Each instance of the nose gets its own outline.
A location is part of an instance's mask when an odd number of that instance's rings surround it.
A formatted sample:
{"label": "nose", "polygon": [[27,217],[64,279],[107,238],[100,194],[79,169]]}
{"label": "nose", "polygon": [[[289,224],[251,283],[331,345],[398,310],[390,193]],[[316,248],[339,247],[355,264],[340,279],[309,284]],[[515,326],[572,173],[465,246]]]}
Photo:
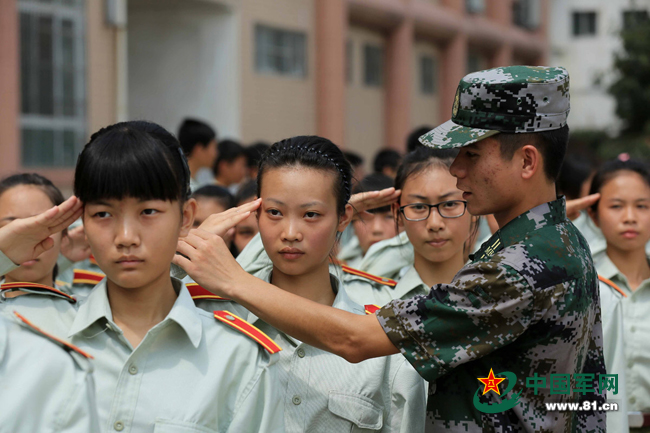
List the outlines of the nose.
{"label": "nose", "polygon": [[116,229],[115,243],[118,248],[127,248],[137,246],[140,244],[140,240],[138,227],[136,222],[128,218],[123,218],[119,220]]}
{"label": "nose", "polygon": [[373,215],[373,217],[369,223],[368,223],[370,227],[369,227],[371,232],[375,235],[382,235],[384,231],[384,226],[382,223],[382,215]]}
{"label": "nose", "polygon": [[634,205],[630,205],[625,207],[625,212],[624,216],[626,224],[627,223],[632,223],[636,222],[636,209]]}
{"label": "nose", "polygon": [[442,230],[445,226],[445,222],[443,217],[439,213],[436,208],[431,208],[430,214],[426,221],[426,225],[428,230],[433,231],[438,231]]}
{"label": "nose", "polygon": [[300,242],[303,238],[298,221],[296,221],[290,218],[287,218],[281,234],[282,240],[288,242]]}
{"label": "nose", "polygon": [[460,160],[460,155],[458,155],[454,160],[451,166],[450,167],[450,174],[455,177],[458,178],[464,178],[466,175],[466,170],[464,166]]}

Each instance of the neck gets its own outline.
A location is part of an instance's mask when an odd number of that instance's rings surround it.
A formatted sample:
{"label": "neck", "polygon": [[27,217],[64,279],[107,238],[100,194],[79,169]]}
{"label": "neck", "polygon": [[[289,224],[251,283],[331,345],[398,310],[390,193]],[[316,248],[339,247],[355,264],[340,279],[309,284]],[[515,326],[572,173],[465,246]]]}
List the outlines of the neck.
{"label": "neck", "polygon": [[215,178],[216,183],[223,186],[230,186],[230,184],[228,180],[225,176],[221,175],[217,175]]}
{"label": "neck", "polygon": [[512,207],[503,212],[495,212],[494,216],[498,224],[499,228],[502,228],[509,222],[528,211],[542,204],[556,200],[557,196],[556,193],[555,184],[544,182],[543,184],[535,187],[528,190],[528,193],[523,195],[523,199],[521,200]]}
{"label": "neck", "polygon": [[39,279],[34,281],[30,281],[18,280],[14,278],[10,275],[6,275],[4,282],[6,283],[23,282],[27,282],[44,285],[50,287],[55,288],[54,282],[53,273],[48,273],[47,275]]}
{"label": "neck", "polygon": [[188,165],[190,172],[191,177],[195,179],[198,171],[199,170],[203,167],[195,160],[190,158],[188,158]]}
{"label": "neck", "polygon": [[114,322],[122,329],[126,337],[135,348],[139,344],[149,330],[159,323],[169,314],[177,297],[168,270],[148,284],[138,288],[126,289],[107,279],[107,291]]}
{"label": "neck", "polygon": [[631,289],[636,290],[644,280],[650,278],[650,269],[644,248],[631,251],[623,251],[608,244],[606,252],[612,262],[627,279]]}
{"label": "neck", "polygon": [[300,275],[290,275],[282,273],[277,267],[273,267],[271,282],[274,285],[286,291],[321,304],[330,306],[334,303],[335,295],[330,281],[329,266],[328,260],[323,265],[311,272]]}
{"label": "neck", "polygon": [[464,258],[461,250],[459,253],[447,260],[442,262],[433,262],[428,260],[416,252],[414,255],[414,266],[423,282],[429,287],[431,287],[437,284],[447,284],[451,282],[456,274],[464,265]]}

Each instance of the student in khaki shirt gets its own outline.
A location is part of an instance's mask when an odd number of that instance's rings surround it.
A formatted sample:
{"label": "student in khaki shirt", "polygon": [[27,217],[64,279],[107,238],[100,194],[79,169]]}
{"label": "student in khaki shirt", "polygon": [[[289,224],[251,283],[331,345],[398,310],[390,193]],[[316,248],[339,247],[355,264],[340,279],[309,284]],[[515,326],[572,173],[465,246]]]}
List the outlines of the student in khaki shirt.
{"label": "student in khaki shirt", "polygon": [[[274,144],[260,164],[258,183],[262,206],[258,211],[260,238],[271,265],[258,271],[255,275],[285,290],[306,298],[356,314],[365,315],[365,308],[349,299],[345,282],[330,271],[330,255],[337,239],[351,219],[352,207],[348,205],[351,171],[340,150],[328,140],[318,137],[294,137]],[[281,371],[286,432],[330,433],[347,431],[424,432],[425,384],[413,368],[397,355],[352,364],[340,357],[313,347],[282,333],[248,312],[246,318],[272,338],[283,348],[278,364]]]}
{"label": "student in khaki shirt", "polygon": [[[650,414],[650,370],[648,362],[650,348],[647,343],[650,332],[649,308],[650,302],[650,267],[645,247],[650,238],[650,170],[645,163],[633,160],[625,161],[614,160],[602,164],[592,182],[591,193],[600,193],[600,200],[588,210],[593,221],[601,230],[607,242],[606,250],[594,256],[594,263],[601,280],[601,294],[606,291],[601,300],[604,335],[604,351],[609,373],[619,374],[619,396],[609,396],[612,401],[619,403],[619,412],[608,414],[608,427],[610,431],[622,431],[626,420],[620,420],[618,416],[629,411]],[[630,417],[629,424],[631,431],[650,431],[650,425],[640,416]],[[627,393],[627,399],[621,397],[620,391]]]}
{"label": "student in khaki shirt", "polygon": [[[75,174],[75,193],[84,204],[84,226],[93,254],[107,276],[82,303],[48,297],[25,295],[10,299],[1,308],[27,313],[31,309],[40,309],[35,324],[58,329],[59,335],[95,357],[95,375],[101,431],[136,432],[187,431],[241,432],[245,431],[284,432],[277,366],[279,347],[255,328],[233,315],[226,313],[209,314],[196,308],[186,287],[169,275],[178,237],[187,234],[192,225],[196,203],[189,197],[189,173],[176,139],[160,126],[146,122],[125,122],[105,128],[94,134],[79,158]],[[257,340],[249,337],[236,328],[242,329]]]}

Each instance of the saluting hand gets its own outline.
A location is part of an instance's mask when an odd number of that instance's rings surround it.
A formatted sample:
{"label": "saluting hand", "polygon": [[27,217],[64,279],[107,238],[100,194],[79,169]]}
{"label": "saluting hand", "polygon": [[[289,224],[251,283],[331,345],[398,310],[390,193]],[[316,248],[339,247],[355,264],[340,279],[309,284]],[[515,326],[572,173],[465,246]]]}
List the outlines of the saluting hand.
{"label": "saluting hand", "polygon": [[199,228],[191,230],[188,236],[179,239],[177,250],[181,255],[175,255],[172,262],[182,268],[195,281],[208,290],[220,296],[231,298],[230,289],[236,287],[237,282],[249,277],[255,278],[242,269],[230,252],[223,238],[226,233],[249,216],[251,212],[259,207],[261,200],[256,200],[218,214],[211,215]]}
{"label": "saluting hand", "polygon": [[61,245],[61,253],[72,262],[78,262],[87,259],[91,256],[91,249],[86,237],[83,225],[68,230],[67,235],[62,238]]}
{"label": "saluting hand", "polygon": [[355,211],[359,213],[378,208],[390,205],[396,202],[401,194],[401,190],[396,190],[392,187],[381,190],[359,193],[352,195],[349,202],[355,210]]}
{"label": "saluting hand", "polygon": [[45,251],[53,247],[55,241],[50,237],[64,229],[81,216],[83,211],[81,202],[77,197],[73,196],[61,204],[33,217],[14,220],[0,229],[0,250],[10,259],[17,264],[36,258]]}

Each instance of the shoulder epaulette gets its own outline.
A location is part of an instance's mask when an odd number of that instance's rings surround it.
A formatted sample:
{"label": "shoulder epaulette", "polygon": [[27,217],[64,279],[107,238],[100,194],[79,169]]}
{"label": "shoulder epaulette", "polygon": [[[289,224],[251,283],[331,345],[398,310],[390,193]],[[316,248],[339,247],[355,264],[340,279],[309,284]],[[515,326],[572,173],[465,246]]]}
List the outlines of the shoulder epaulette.
{"label": "shoulder epaulette", "polygon": [[79,269],[74,269],[73,284],[88,284],[95,285],[99,283],[105,276],[103,273],[90,271]]}
{"label": "shoulder epaulette", "polygon": [[91,256],[89,258],[89,262],[94,265],[97,266],[99,266],[94,256],[91,253]]}
{"label": "shoulder epaulette", "polygon": [[221,297],[209,291],[201,286],[197,283],[187,283],[186,286],[193,300],[207,299],[223,301],[229,301],[229,299]]}
{"label": "shoulder epaulette", "polygon": [[26,289],[29,291],[34,292],[46,293],[61,297],[73,303],[77,303],[76,299],[72,296],[55,288],[45,285],[27,282],[15,282],[13,283],[5,283],[0,286],[0,292],[17,290]]}
{"label": "shoulder epaulette", "polygon": [[89,359],[93,359],[93,356],[85,352],[76,346],[42,330],[16,311],[14,311],[14,315],[19,319],[33,331],[49,339],[62,346],[64,349],[73,351]]}
{"label": "shoulder epaulette", "polygon": [[624,297],[628,297],[626,293],[619,287],[613,282],[610,280],[598,275],[598,279],[615,290],[619,293]]}
{"label": "shoulder epaulette", "polygon": [[364,305],[365,311],[367,315],[373,314],[382,308],[377,305],[373,304],[366,304],[368,305]]}
{"label": "shoulder epaulette", "polygon": [[397,285],[396,281],[388,278],[376,276],[350,267],[342,264],[341,269],[346,273],[363,277],[377,283],[388,286],[393,287]]}
{"label": "shoulder epaulette", "polygon": [[283,350],[275,342],[274,340],[269,337],[259,329],[236,315],[226,310],[221,311],[214,311],[214,317],[218,320],[245,334],[257,342],[270,353],[273,354]]}

